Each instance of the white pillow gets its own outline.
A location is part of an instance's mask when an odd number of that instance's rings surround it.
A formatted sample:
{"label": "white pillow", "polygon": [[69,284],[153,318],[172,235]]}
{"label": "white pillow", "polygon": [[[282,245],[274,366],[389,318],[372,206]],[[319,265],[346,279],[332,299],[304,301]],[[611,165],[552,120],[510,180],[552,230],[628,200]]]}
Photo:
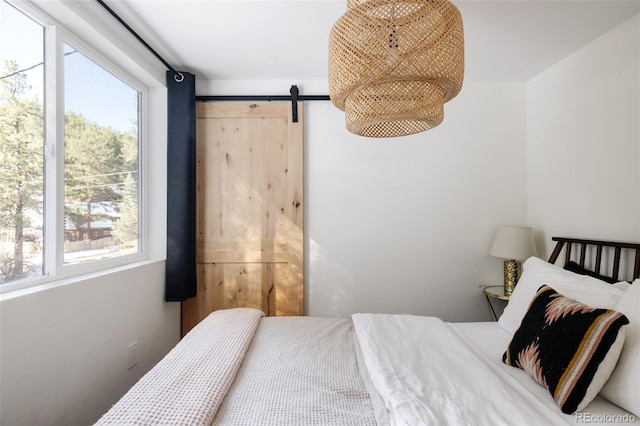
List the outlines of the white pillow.
{"label": "white pillow", "polygon": [[626,281],[622,281],[617,283],[611,285],[623,291],[625,291],[632,285],[628,282]]}
{"label": "white pillow", "polygon": [[616,306],[615,310],[624,314],[631,321],[626,327],[626,337],[618,363],[609,379],[601,390],[600,395],[637,416],[640,416],[640,279],[636,279],[629,289],[625,292]]}
{"label": "white pillow", "polygon": [[614,309],[624,291],[610,284],[587,275],[580,275],[566,270],[535,257],[531,257],[524,262],[522,275],[514,290],[504,311],[498,321],[500,327],[512,334],[520,327],[520,323],[539,287],[545,284],[555,289],[558,293],[587,305],[597,308]]}

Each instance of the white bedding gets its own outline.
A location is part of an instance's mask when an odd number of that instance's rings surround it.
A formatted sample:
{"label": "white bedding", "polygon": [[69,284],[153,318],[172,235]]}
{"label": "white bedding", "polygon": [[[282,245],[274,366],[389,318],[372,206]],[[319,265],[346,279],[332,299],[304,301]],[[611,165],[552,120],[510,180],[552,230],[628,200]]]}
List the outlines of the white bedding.
{"label": "white bedding", "polygon": [[566,424],[557,407],[550,407],[530,396],[513,378],[482,356],[478,356],[465,338],[451,325],[437,318],[406,315],[358,314],[352,316],[355,330],[370,377],[388,409],[391,425],[543,425]]}
{"label": "white bedding", "polygon": [[[469,323],[453,323],[454,327],[473,345],[477,352],[482,354],[487,360],[495,365],[498,369],[502,370],[519,382],[521,386],[529,392],[531,396],[552,409],[557,409],[556,405],[548,391],[534,381],[527,373],[520,369],[505,365],[502,361],[502,355],[511,337],[509,333],[499,327],[497,322],[473,322]],[[631,415],[621,408],[607,401],[598,395],[582,412],[571,415],[561,413],[558,408],[558,413],[568,424],[598,424],[603,425],[640,424],[640,420],[636,417]]]}
{"label": "white bedding", "polygon": [[98,423],[118,425],[256,425],[394,425],[526,425],[607,424],[639,422],[634,416],[600,398],[596,398],[580,415],[564,415],[546,390],[537,384],[524,371],[502,364],[501,357],[511,336],[495,323],[445,323],[436,318],[404,315],[356,314],[351,319],[294,317],[260,318],[262,314],[254,310],[229,310],[215,312],[194,329],[157,365],[134,386]]}
{"label": "white bedding", "polygon": [[262,320],[251,346],[233,384],[214,419],[213,425],[226,425],[261,426],[265,425],[318,426],[376,426],[376,421],[368,392],[365,388],[354,355],[353,327],[349,318],[285,317],[269,317]]}

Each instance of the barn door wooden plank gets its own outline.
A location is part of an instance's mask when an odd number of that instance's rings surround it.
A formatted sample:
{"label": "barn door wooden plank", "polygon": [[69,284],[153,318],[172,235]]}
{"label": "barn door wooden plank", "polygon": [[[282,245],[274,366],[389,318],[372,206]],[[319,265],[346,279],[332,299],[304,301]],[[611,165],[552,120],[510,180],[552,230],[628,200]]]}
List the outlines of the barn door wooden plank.
{"label": "barn door wooden plank", "polygon": [[213,310],[237,307],[251,307],[262,309],[266,315],[303,315],[303,309],[303,112],[302,103],[298,107],[298,123],[291,121],[291,106],[289,102],[217,102],[197,104],[197,258],[199,275],[198,296],[183,303],[183,335]]}

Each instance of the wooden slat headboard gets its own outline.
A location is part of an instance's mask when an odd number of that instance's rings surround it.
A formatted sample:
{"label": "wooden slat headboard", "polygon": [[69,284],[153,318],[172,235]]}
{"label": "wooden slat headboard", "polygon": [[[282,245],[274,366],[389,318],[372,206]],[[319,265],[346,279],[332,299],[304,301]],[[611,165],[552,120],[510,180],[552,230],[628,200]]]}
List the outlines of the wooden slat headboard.
{"label": "wooden slat headboard", "polygon": [[[552,241],[556,241],[556,245],[549,259],[549,263],[555,263],[559,256],[563,248],[566,244],[565,257],[565,263],[571,260],[572,247],[576,245],[580,247],[580,251],[578,263],[585,268],[585,259],[588,245],[596,247],[595,262],[595,268],[594,272],[611,277],[616,280],[619,280],[622,250],[630,250],[635,251],[633,273],[632,281],[640,277],[640,243],[615,242],[609,241],[590,240],[560,237],[552,237]],[[602,249],[614,250],[613,266],[610,274],[600,272],[602,263],[603,254],[606,250]]]}

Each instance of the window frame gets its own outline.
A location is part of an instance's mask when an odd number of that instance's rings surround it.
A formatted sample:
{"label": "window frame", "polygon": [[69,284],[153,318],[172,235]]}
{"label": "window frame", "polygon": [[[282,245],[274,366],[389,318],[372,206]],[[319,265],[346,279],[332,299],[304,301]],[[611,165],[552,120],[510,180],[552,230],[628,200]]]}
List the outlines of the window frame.
{"label": "window frame", "polygon": [[[44,93],[44,139],[43,144],[44,180],[43,261],[43,270],[41,275],[0,284],[0,294],[66,279],[81,276],[141,262],[149,259],[148,244],[148,181],[147,176],[149,95],[149,87],[121,67],[57,22],[53,18],[30,3],[22,1],[6,0],[8,4],[14,7],[43,27],[44,65],[43,81]],[[103,69],[122,81],[138,92],[138,252],[110,258],[93,260],[74,264],[64,264],[64,163],[65,159],[64,120],[64,44],[71,46]]]}

